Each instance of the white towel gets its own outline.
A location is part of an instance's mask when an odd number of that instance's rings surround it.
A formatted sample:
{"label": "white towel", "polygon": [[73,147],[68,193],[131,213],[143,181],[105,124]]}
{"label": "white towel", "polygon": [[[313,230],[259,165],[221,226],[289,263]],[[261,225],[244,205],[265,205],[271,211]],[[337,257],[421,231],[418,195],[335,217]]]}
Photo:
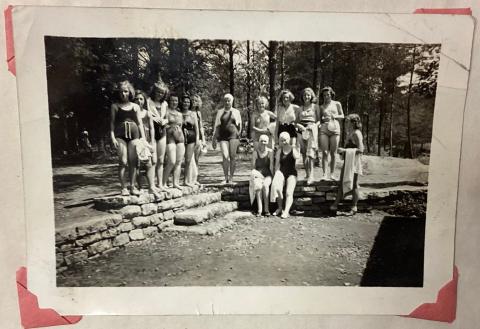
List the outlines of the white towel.
{"label": "white towel", "polygon": [[285,178],[283,174],[280,170],[277,170],[273,178],[271,186],[270,201],[272,202],[276,202],[277,197],[279,197],[283,199],[283,190]]}
{"label": "white towel", "polygon": [[344,195],[349,192],[353,189],[353,183],[355,171],[356,153],[356,148],[349,148],[345,150],[344,170],[342,184],[343,189],[343,193]]}
{"label": "white towel", "polygon": [[250,176],[249,187],[249,193],[251,204],[253,204],[255,197],[256,192],[262,189],[264,180],[264,176],[257,170],[253,169],[251,172]]}
{"label": "white towel", "polygon": [[316,152],[318,148],[318,128],[319,127],[314,124],[309,124],[307,128],[309,132],[309,136],[307,144],[306,152],[307,156],[312,157],[310,158],[315,158]]}

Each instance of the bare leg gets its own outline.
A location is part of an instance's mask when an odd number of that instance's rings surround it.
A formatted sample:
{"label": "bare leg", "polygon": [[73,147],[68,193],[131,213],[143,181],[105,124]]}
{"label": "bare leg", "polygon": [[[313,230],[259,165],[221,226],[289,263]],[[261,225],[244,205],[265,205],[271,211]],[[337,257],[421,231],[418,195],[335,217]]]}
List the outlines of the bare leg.
{"label": "bare leg", "polygon": [[352,207],[352,211],[356,212],[357,210],[357,205],[359,198],[358,179],[358,174],[354,174],[354,178],[352,196],[353,205]]}
{"label": "bare leg", "polygon": [[166,159],[167,159],[163,174],[163,183],[162,181],[163,186],[166,186],[169,178],[175,165],[176,159],[176,144],[172,143],[170,143],[166,145]]}
{"label": "bare leg", "polygon": [[156,176],[157,174],[158,185],[160,189],[164,189],[163,175],[164,169],[164,162],[167,144],[166,146],[166,138],[165,136],[156,142],[156,154],[157,158],[156,165]]}
{"label": "bare leg", "polygon": [[117,154],[118,152],[119,162],[119,171],[118,171],[122,192],[123,194],[125,187],[126,189],[125,172],[128,165],[128,157],[127,144],[123,139],[117,138],[118,145]]}
{"label": "bare leg", "polygon": [[259,190],[257,191],[256,192],[256,196],[257,204],[258,214],[261,214],[262,212],[262,192],[263,191]]}
{"label": "bare leg", "polygon": [[139,141],[138,139],[129,142],[127,147],[128,153],[128,160],[129,172],[130,184],[131,192],[134,194],[139,194],[138,190],[135,185],[136,181],[138,162],[135,145]]}
{"label": "bare leg", "polygon": [[269,194],[271,182],[271,177],[266,177],[263,185],[262,191],[264,203],[265,213],[268,215],[270,213],[269,208]]}
{"label": "bare leg", "polygon": [[320,135],[320,136],[320,148],[322,151],[322,165],[323,175],[322,179],[326,179],[326,173],[328,161],[329,140],[329,138],[327,135],[323,134]]}
{"label": "bare leg", "polygon": [[195,147],[194,155],[195,159],[195,161],[198,167],[200,157],[201,155],[201,147],[197,146],[198,147]]}
{"label": "bare leg", "polygon": [[191,143],[186,145],[185,150],[185,156],[184,177],[184,182],[186,186],[193,186],[193,181],[188,177],[190,174],[192,159],[194,154],[195,148],[195,143]]}
{"label": "bare leg", "polygon": [[233,177],[235,172],[236,166],[236,160],[237,150],[240,142],[239,139],[233,139],[229,141],[229,146],[230,164],[230,181],[233,181]]}
{"label": "bare leg", "polygon": [[181,189],[180,183],[181,165],[183,159],[185,154],[185,147],[184,143],[177,143],[176,146],[176,159],[174,167],[173,176],[173,187],[179,188]]}
{"label": "bare leg", "polygon": [[337,151],[339,143],[340,137],[339,135],[334,135],[329,137],[329,146],[331,158],[330,161],[330,172],[332,177],[335,169],[336,160],[337,156]]}
{"label": "bare leg", "polygon": [[282,212],[283,202],[283,198],[279,197],[277,197],[277,209],[274,214],[275,216],[279,216]]}
{"label": "bare leg", "polygon": [[222,153],[222,163],[225,179],[225,180],[228,184],[229,181],[229,169],[230,165],[229,146],[229,142],[227,141],[220,141],[220,149]]}
{"label": "bare leg", "polygon": [[290,209],[293,203],[293,195],[296,184],[296,176],[291,175],[287,178],[286,183],[286,203],[285,208],[282,214],[282,218],[287,218],[289,215]]}

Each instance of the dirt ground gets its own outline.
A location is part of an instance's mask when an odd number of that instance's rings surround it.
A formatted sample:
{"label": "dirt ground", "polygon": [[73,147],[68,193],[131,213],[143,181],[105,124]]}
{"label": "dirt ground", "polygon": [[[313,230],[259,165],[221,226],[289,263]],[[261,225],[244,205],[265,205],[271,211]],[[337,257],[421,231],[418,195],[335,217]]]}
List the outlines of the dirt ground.
{"label": "dirt ground", "polygon": [[284,285],[341,286],[421,286],[423,281],[423,235],[424,221],[419,219],[389,217],[384,212],[375,211],[371,213],[360,213],[353,217],[291,217],[283,220],[277,217],[245,219],[226,230],[213,236],[203,236],[181,232],[164,232],[149,240],[133,243],[125,247],[67,270],[57,276],[57,286],[223,286],[261,285],[280,286]]}

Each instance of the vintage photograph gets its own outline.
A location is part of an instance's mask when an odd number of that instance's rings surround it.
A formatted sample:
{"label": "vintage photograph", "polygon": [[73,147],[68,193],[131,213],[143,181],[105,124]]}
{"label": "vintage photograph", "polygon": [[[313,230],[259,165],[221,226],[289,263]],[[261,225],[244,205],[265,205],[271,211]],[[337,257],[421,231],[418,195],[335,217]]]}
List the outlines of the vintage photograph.
{"label": "vintage photograph", "polygon": [[441,44],[162,38],[109,38],[44,36],[55,225],[56,283],[58,287],[273,286],[423,287],[428,182],[433,123],[441,49]]}

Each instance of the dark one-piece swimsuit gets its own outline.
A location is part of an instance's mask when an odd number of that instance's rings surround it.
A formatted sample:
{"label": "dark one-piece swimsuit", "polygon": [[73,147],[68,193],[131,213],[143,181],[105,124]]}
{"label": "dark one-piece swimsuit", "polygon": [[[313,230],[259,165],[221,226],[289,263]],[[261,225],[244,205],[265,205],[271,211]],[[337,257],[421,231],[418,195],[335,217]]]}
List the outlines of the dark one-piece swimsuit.
{"label": "dark one-piece swimsuit", "polygon": [[129,110],[123,110],[121,107],[117,106],[118,109],[116,113],[115,120],[115,128],[114,133],[116,138],[120,138],[127,142],[127,143],[135,139],[139,139],[139,129],[136,123],[136,113],[133,109],[133,104]]}
{"label": "dark one-piece swimsuit", "polygon": [[283,150],[280,150],[280,169],[286,180],[289,176],[294,175],[292,176],[297,176],[297,171],[295,167],[295,159],[293,156],[293,150],[291,150],[288,154],[284,154]]}
{"label": "dark one-piece swimsuit", "polygon": [[220,119],[219,134],[219,140],[222,141],[228,141],[234,139],[238,139],[239,137],[238,127],[237,126],[231,110],[227,111],[225,111],[222,115]]}

